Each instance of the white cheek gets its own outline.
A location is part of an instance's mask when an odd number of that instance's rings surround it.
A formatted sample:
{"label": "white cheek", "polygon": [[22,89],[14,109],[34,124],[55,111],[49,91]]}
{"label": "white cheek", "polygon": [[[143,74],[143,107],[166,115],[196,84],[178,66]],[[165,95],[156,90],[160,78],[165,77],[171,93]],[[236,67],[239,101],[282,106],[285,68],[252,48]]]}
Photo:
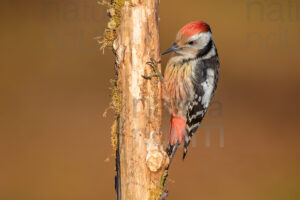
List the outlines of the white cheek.
{"label": "white cheek", "polygon": [[192,52],[183,50],[179,50],[181,51],[177,51],[185,58],[193,57],[194,55]]}
{"label": "white cheek", "polygon": [[[197,34],[193,36],[188,40],[191,41],[196,41],[196,42],[192,47],[188,46],[188,48],[192,49],[199,50],[203,49],[210,41],[212,37],[211,33],[209,32],[202,32],[204,33]],[[187,59],[195,56],[195,53],[192,51],[186,51],[185,47],[184,49],[178,50],[176,51],[185,59]]]}
{"label": "white cheek", "polygon": [[196,41],[195,48],[199,49],[203,49],[209,42],[211,40],[212,36],[210,32],[206,32],[202,33],[195,35],[189,39],[191,40],[189,41]]}

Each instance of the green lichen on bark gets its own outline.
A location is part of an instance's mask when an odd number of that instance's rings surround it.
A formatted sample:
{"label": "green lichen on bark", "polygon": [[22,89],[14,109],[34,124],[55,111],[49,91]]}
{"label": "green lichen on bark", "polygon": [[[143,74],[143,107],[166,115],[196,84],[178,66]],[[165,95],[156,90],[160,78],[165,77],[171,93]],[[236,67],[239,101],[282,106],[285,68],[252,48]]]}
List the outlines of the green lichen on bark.
{"label": "green lichen on bark", "polygon": [[120,96],[121,92],[117,84],[117,81],[112,79],[111,80],[112,87],[110,88],[111,92],[110,96],[112,100],[110,103],[108,108],[104,111],[103,116],[106,117],[107,112],[110,108],[111,109],[113,110],[115,114],[119,114],[121,110],[121,105],[122,105],[121,101],[121,97]]}
{"label": "green lichen on bark", "polygon": [[111,92],[110,97],[111,95],[111,101],[107,109],[104,111],[103,116],[106,117],[107,111],[111,109],[112,110],[113,110],[116,119],[115,119],[111,128],[111,141],[113,149],[114,154],[114,158],[115,157],[118,146],[118,138],[117,129],[118,125],[117,124],[118,122],[117,117],[120,113],[121,109],[121,92],[116,82],[116,80],[111,80],[112,87],[110,88]]}
{"label": "green lichen on bark", "polygon": [[[104,6],[107,7],[107,11],[109,18],[109,20],[107,26],[104,31],[103,36],[98,37],[96,38],[98,42],[100,45],[100,49],[104,51],[105,47],[112,47],[113,43],[117,36],[118,26],[119,28],[121,17],[121,12],[122,8],[124,5],[125,0],[111,0],[110,2],[103,0],[98,2],[99,4]],[[118,86],[117,81],[117,76],[115,80],[111,80],[112,85],[111,90],[111,97],[112,99],[109,106],[106,110],[103,115],[105,116],[107,112],[108,109],[112,109],[116,115],[116,119],[115,119],[111,128],[111,138],[114,155],[115,157],[118,146],[118,132],[117,127],[118,127],[117,123],[118,123],[117,117],[120,113],[121,109],[121,92]],[[116,74],[118,73],[117,71]]]}
{"label": "green lichen on bark", "polygon": [[111,2],[108,2],[103,0],[98,2],[99,4],[107,7],[107,11],[110,18],[106,28],[105,29],[102,37],[98,37],[97,40],[100,45],[100,49],[104,51],[105,48],[108,47],[112,47],[114,40],[116,39],[117,33],[118,28],[120,24],[121,14],[122,7],[124,6],[125,0],[111,0]]}

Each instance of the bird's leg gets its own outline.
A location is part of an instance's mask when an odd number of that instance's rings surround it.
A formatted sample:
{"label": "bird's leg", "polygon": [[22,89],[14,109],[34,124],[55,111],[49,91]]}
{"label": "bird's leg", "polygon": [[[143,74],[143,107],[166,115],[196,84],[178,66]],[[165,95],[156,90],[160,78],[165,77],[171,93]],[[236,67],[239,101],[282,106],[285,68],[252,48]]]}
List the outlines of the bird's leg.
{"label": "bird's leg", "polygon": [[154,71],[154,73],[148,76],[142,75],[142,77],[149,80],[153,78],[154,77],[158,77],[160,78],[162,82],[164,82],[164,78],[160,71],[159,72],[158,66],[159,62],[158,62],[152,58],[150,58],[150,62],[149,60],[146,64],[150,66],[151,66]]}

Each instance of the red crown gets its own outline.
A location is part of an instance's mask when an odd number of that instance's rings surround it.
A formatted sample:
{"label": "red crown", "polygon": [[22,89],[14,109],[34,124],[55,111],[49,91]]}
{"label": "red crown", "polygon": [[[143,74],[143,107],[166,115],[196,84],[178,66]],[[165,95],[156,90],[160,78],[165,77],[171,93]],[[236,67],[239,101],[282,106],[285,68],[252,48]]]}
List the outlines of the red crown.
{"label": "red crown", "polygon": [[202,32],[206,32],[210,31],[210,29],[209,25],[204,22],[198,21],[193,21],[195,22],[191,22],[182,27],[179,32],[186,37],[190,37],[196,34],[198,34]]}

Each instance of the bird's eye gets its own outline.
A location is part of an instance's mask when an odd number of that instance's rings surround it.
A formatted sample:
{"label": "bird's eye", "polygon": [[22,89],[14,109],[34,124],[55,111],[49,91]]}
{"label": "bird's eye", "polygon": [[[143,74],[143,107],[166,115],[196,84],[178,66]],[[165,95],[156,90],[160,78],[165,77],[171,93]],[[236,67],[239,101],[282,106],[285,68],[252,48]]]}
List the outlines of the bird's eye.
{"label": "bird's eye", "polygon": [[188,42],[189,45],[193,45],[194,43],[194,41],[192,41]]}

